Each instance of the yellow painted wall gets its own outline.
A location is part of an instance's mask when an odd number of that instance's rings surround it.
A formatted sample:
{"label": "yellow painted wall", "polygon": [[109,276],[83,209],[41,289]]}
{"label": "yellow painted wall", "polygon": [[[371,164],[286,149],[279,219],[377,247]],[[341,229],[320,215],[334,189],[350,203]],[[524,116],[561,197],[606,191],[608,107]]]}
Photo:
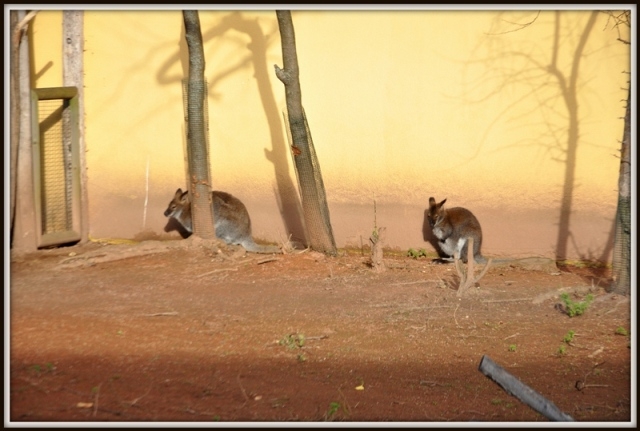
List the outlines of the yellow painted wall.
{"label": "yellow painted wall", "polygon": [[[537,12],[459,11],[293,11],[303,102],[322,169],[334,231],[339,246],[365,244],[373,226],[373,200],[377,201],[377,225],[387,227],[389,247],[431,249],[422,236],[423,212],[430,196],[473,210],[483,224],[485,254],[554,256],[564,169],[553,146],[566,143],[566,112],[553,77],[531,64],[547,65],[551,57],[554,11]],[[142,232],[162,234],[166,221],[162,213],[176,188],[186,186],[184,128],[181,80],[187,75],[188,56],[181,11],[89,11],[85,11],[85,115],[91,237],[141,237]],[[275,11],[200,11],[200,20],[205,46],[213,185],[243,199],[251,214],[256,238],[283,241],[291,230],[291,205],[281,215],[278,202],[294,193],[295,178],[282,119],[284,88],[273,72],[273,64],[282,65],[280,40]],[[601,14],[588,40],[580,66],[579,85],[580,144],[578,153],[571,228],[576,244],[569,246],[570,257],[608,255],[607,249],[617,201],[618,151],[622,132],[626,83],[630,66],[629,47],[616,41],[617,33],[608,27],[606,15]],[[34,71],[38,87],[61,85],[61,12],[42,12],[34,22]],[[561,11],[562,29],[569,29],[557,60],[564,74],[570,74],[571,54],[590,12]],[[526,23],[536,21],[516,32],[508,22]],[[546,115],[542,103],[554,109],[557,115]],[[516,78],[519,85],[503,85]]]}

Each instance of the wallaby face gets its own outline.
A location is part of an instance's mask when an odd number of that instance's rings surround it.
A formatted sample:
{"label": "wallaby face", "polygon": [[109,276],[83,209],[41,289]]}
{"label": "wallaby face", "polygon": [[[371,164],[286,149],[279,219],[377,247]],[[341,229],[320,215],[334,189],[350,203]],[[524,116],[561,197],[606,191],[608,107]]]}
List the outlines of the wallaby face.
{"label": "wallaby face", "polygon": [[[227,244],[242,245],[247,251],[259,253],[282,253],[281,249],[276,246],[257,245],[252,238],[251,222],[248,212],[244,204],[237,198],[228,193],[220,191],[212,191],[211,195],[214,215],[215,230],[216,236]],[[193,233],[191,206],[188,191],[182,191],[179,187],[164,213],[165,217],[172,217],[182,225],[189,233]]]}
{"label": "wallaby face", "polygon": [[441,250],[447,255],[453,257],[456,252],[458,253],[463,262],[467,263],[467,248],[468,238],[473,238],[474,242],[473,253],[475,261],[479,263],[483,263],[487,260],[481,255],[482,233],[480,225],[476,217],[467,209],[459,207],[445,209],[444,206],[446,199],[437,204],[434,198],[430,197],[429,201],[428,220],[434,235],[438,238],[438,242]]}
{"label": "wallaby face", "polygon": [[179,187],[176,192],[173,199],[172,199],[164,213],[165,216],[169,218],[173,217],[177,221],[190,233],[193,233],[192,223],[190,202],[188,194],[188,191],[183,193]]}

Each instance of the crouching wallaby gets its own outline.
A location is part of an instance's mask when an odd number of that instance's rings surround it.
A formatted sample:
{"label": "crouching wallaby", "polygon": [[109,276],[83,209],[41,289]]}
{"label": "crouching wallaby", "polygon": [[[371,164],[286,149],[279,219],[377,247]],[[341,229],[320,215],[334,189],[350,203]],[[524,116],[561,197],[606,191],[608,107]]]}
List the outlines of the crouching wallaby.
{"label": "crouching wallaby", "polygon": [[[212,191],[212,203],[214,214],[215,230],[216,236],[227,244],[240,245],[249,252],[260,253],[282,253],[281,249],[276,246],[259,245],[255,243],[252,237],[251,221],[245,205],[237,198],[228,193],[220,191]],[[188,191],[183,192],[179,187],[164,213],[166,217],[172,217],[184,227],[189,233],[193,233],[191,206]]]}
{"label": "crouching wallaby", "polygon": [[438,239],[438,243],[441,250],[444,254],[452,257],[457,252],[464,263],[467,263],[467,250],[468,238],[473,238],[473,250],[474,260],[478,263],[485,263],[486,259],[481,255],[482,233],[480,224],[476,217],[467,209],[459,207],[445,209],[444,206],[446,199],[437,204],[434,198],[430,196],[429,201],[428,220],[433,233]]}

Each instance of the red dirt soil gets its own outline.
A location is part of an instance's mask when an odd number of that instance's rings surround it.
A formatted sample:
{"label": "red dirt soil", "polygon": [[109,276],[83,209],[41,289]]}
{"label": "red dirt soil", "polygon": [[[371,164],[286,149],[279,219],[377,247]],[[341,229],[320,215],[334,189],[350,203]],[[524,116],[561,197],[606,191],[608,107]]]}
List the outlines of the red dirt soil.
{"label": "red dirt soil", "polygon": [[[472,287],[459,299],[456,294],[458,280],[454,266],[384,251],[385,272],[372,270],[366,250],[343,251],[335,258],[309,251],[278,256],[246,254],[241,250],[188,241],[148,241],[131,245],[84,244],[10,257],[10,397],[5,422],[184,422],[346,421],[459,422],[479,421],[548,422],[547,418],[508,393],[477,369],[484,354],[577,421],[633,422],[631,384],[630,298],[606,293],[607,269],[570,266],[530,269],[514,265],[492,266],[476,287]],[[590,294],[594,297],[582,315],[569,317],[563,308],[562,291],[577,305]]]}

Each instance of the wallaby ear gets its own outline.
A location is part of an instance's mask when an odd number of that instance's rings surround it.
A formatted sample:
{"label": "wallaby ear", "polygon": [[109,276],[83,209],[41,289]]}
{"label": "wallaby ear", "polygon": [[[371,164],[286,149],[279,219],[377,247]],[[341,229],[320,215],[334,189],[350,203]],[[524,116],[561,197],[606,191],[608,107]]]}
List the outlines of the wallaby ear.
{"label": "wallaby ear", "polygon": [[182,194],[182,192],[181,188],[178,188],[175,193],[175,197],[178,198],[180,198]]}
{"label": "wallaby ear", "polygon": [[435,206],[436,203],[434,197],[430,197],[429,200],[429,207],[431,207]]}
{"label": "wallaby ear", "polygon": [[439,208],[443,206],[447,199],[446,198],[437,205]]}

